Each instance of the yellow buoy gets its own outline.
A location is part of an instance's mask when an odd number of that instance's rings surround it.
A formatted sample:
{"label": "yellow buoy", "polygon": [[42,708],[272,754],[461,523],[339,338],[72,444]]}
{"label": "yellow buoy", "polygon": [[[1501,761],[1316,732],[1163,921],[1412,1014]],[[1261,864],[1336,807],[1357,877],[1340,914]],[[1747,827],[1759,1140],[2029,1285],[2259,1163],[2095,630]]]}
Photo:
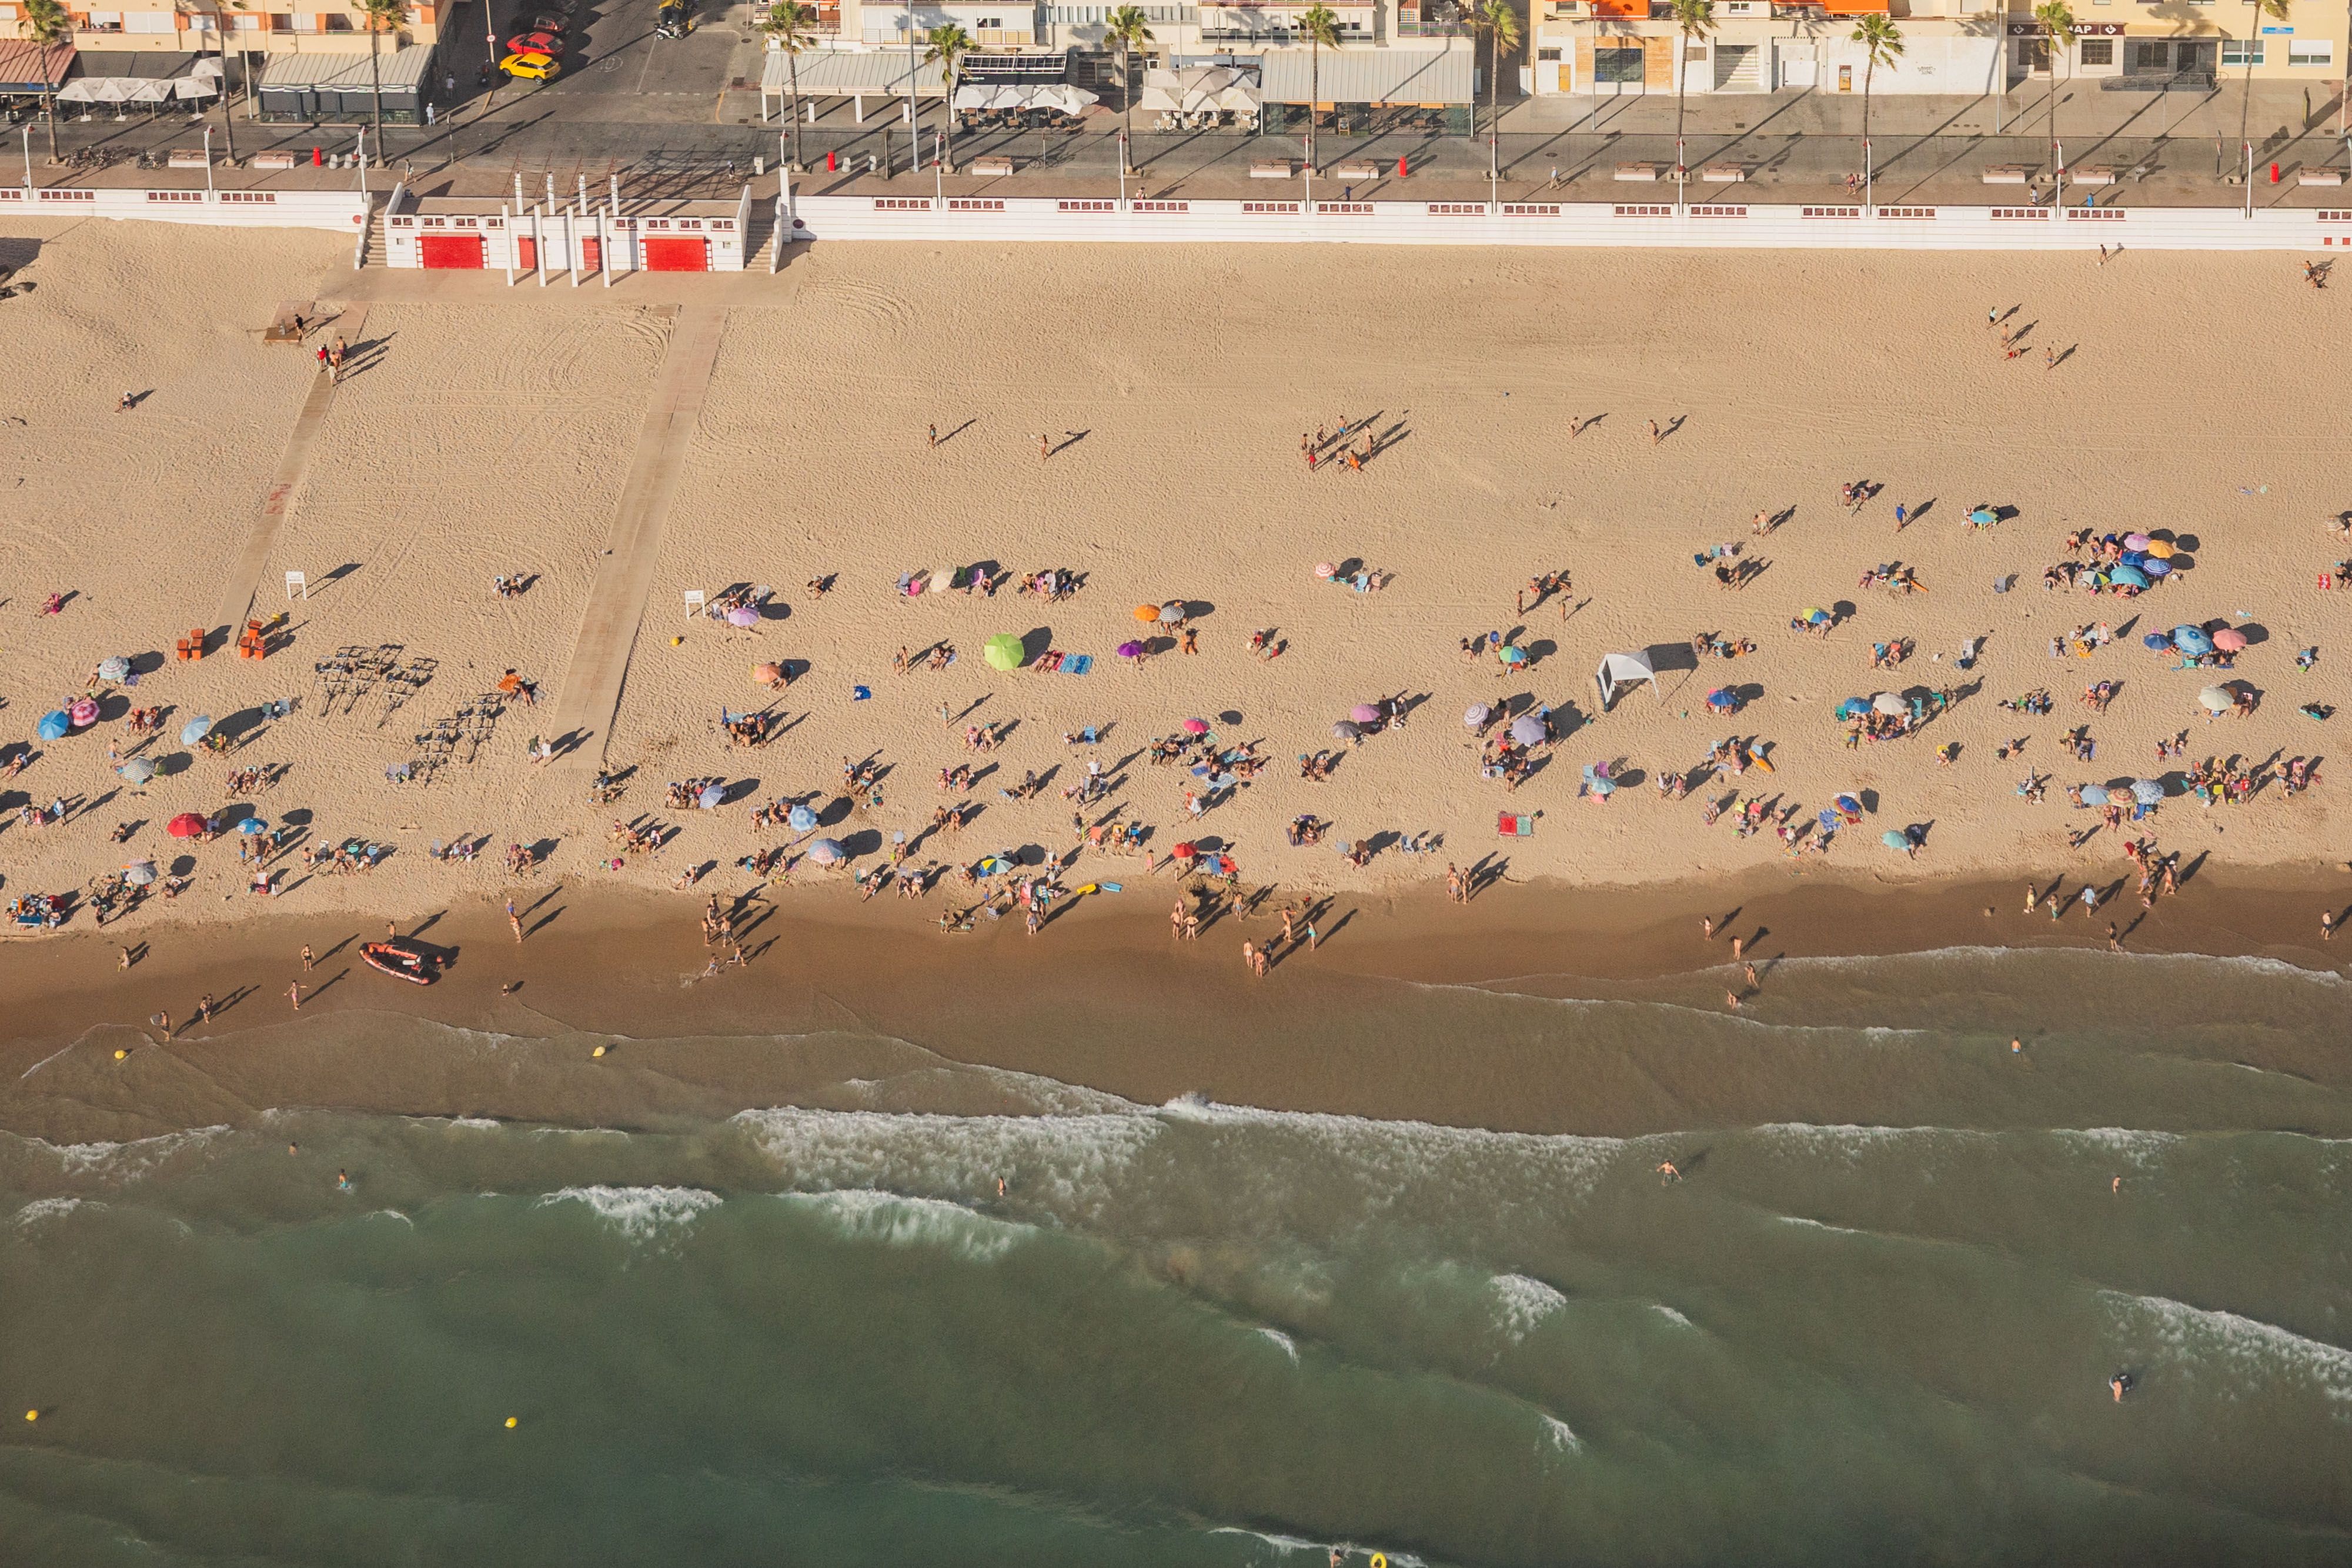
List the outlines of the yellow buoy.
{"label": "yellow buoy", "polygon": [[519,1426],[517,1417],[510,1416],[505,1419],[505,1427],[510,1429]]}
{"label": "yellow buoy", "polygon": [[606,1052],[606,1046],[600,1044],[593,1049],[592,1055],[596,1058],[603,1058]]}
{"label": "yellow buoy", "polygon": [[1382,1553],[1375,1552],[1371,1559],[1371,1568],[1387,1568],[1387,1561]]}
{"label": "yellow buoy", "polygon": [[39,1413],[37,1409],[28,1409],[25,1415],[25,1419],[28,1422],[33,1422],[37,1420]]}
{"label": "yellow buoy", "polygon": [[120,1061],[127,1058],[127,1050],[121,1048],[117,1048],[114,1052],[114,1059]]}
{"label": "yellow buoy", "polygon": [[674,635],[669,641],[669,645],[675,647],[682,645],[683,641],[682,637]]}

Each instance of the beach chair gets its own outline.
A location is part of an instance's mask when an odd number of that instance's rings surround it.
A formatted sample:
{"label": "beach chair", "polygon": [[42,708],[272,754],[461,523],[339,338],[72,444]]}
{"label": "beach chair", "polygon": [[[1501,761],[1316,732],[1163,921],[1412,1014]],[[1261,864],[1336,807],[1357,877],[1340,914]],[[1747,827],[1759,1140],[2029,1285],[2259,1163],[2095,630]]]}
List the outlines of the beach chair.
{"label": "beach chair", "polygon": [[1531,836],[1535,831],[1536,819],[1533,813],[1518,813],[1498,812],[1497,826],[1498,834],[1507,837],[1521,837]]}
{"label": "beach chair", "polygon": [[1068,656],[1062,664],[1063,672],[1076,675],[1081,675],[1089,673],[1094,664],[1094,657],[1089,654],[1076,654]]}

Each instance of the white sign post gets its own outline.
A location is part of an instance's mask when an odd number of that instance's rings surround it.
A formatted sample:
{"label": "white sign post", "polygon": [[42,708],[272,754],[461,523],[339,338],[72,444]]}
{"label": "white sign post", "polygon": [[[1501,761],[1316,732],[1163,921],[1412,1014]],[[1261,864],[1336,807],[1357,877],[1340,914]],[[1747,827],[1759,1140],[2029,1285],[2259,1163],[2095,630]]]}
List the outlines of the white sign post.
{"label": "white sign post", "polygon": [[307,579],[305,572],[295,570],[288,570],[285,575],[287,599],[290,600],[298,598],[307,601],[308,596]]}
{"label": "white sign post", "polygon": [[690,617],[697,615],[704,611],[707,601],[704,591],[697,590],[683,591],[682,596],[686,613]]}

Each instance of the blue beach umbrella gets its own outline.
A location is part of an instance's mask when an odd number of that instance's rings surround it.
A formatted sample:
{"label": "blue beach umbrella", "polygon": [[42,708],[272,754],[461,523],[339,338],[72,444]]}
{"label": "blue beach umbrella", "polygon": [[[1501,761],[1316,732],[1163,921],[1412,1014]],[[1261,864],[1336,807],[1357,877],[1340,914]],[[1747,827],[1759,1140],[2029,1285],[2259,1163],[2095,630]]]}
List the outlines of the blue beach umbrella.
{"label": "blue beach umbrella", "polygon": [[2165,798],[2165,790],[2160,782],[2151,779],[2141,779],[2133,781],[2129,787],[2132,797],[2138,804],[2147,805],[2158,803]]}
{"label": "blue beach umbrella", "polygon": [[2194,625],[2183,624],[2173,629],[2172,637],[2173,645],[2181,653],[2201,655],[2214,651],[2210,637],[2200,628]]}
{"label": "blue beach umbrella", "polygon": [[68,714],[62,710],[54,710],[41,716],[37,725],[37,732],[40,738],[53,741],[64,738],[69,731],[70,721]]}
{"label": "blue beach umbrella", "polygon": [[2143,590],[2149,585],[2149,579],[2138,568],[2129,565],[2118,565],[2109,574],[2110,581],[2116,584]]}
{"label": "blue beach umbrella", "polygon": [[267,825],[263,819],[257,817],[247,817],[238,822],[236,830],[241,836],[257,836],[267,831]]}
{"label": "blue beach umbrella", "polygon": [[789,809],[788,822],[793,831],[809,831],[818,825],[818,815],[806,804],[797,804]]}
{"label": "blue beach umbrella", "polygon": [[142,787],[152,779],[156,772],[155,764],[147,758],[135,758],[121,765],[117,772],[134,789]]}
{"label": "blue beach umbrella", "polygon": [[1717,689],[1708,695],[1706,700],[1708,707],[1720,711],[1736,711],[1740,704],[1736,693],[1727,687]]}
{"label": "blue beach umbrella", "polygon": [[817,840],[809,846],[807,852],[809,858],[820,864],[834,864],[846,859],[845,851],[837,841],[827,838]]}
{"label": "blue beach umbrella", "polygon": [[209,716],[200,716],[188,721],[180,730],[180,741],[183,745],[193,746],[204,739],[214,728],[214,721]]}
{"label": "blue beach umbrella", "polygon": [[1864,716],[1871,711],[1871,705],[1866,698],[1856,696],[1845,699],[1836,709],[1836,716],[1843,719]]}
{"label": "blue beach umbrella", "polygon": [[699,793],[697,801],[698,807],[702,810],[715,810],[722,803],[725,794],[724,786],[712,784],[705,787]]}
{"label": "blue beach umbrella", "polygon": [[131,674],[131,661],[126,657],[117,655],[105,658],[99,664],[97,674],[101,680],[111,682],[121,682]]}
{"label": "blue beach umbrella", "polygon": [[2139,570],[2152,581],[2163,579],[2172,573],[2173,569],[2168,561],[2155,558],[2149,558],[2140,563]]}
{"label": "blue beach umbrella", "polygon": [[2118,559],[2119,564],[2137,568],[2142,567],[2149,558],[2144,550],[2126,550]]}
{"label": "blue beach umbrella", "polygon": [[1896,830],[1888,830],[1882,834],[1882,843],[1887,848],[1907,852],[1911,847],[1911,841],[1906,832]]}
{"label": "blue beach umbrella", "polygon": [[2150,632],[2142,637],[2143,646],[2151,651],[2161,653],[2172,651],[2172,641],[2166,633],[2156,632]]}

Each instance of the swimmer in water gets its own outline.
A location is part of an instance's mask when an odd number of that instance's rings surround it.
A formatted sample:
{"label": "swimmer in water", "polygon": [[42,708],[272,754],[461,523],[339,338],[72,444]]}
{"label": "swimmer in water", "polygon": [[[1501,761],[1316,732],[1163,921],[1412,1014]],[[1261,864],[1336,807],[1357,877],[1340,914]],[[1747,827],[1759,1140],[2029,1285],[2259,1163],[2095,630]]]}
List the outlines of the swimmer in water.
{"label": "swimmer in water", "polygon": [[2127,1371],[2118,1371],[2110,1378],[2109,1385],[2114,1400],[2119,1404],[2133,1385],[2134,1380]]}
{"label": "swimmer in water", "polygon": [[346,1170],[339,1169],[336,1180],[339,1190],[349,1191],[352,1189],[352,1184]]}
{"label": "swimmer in water", "polygon": [[1661,1175],[1662,1185],[1680,1179],[1681,1174],[1675,1166],[1670,1161],[1663,1161],[1655,1167],[1657,1174]]}
{"label": "swimmer in water", "polygon": [[2113,1177],[2111,1181],[2111,1193],[2119,1196],[2120,1192],[2120,1175]]}

